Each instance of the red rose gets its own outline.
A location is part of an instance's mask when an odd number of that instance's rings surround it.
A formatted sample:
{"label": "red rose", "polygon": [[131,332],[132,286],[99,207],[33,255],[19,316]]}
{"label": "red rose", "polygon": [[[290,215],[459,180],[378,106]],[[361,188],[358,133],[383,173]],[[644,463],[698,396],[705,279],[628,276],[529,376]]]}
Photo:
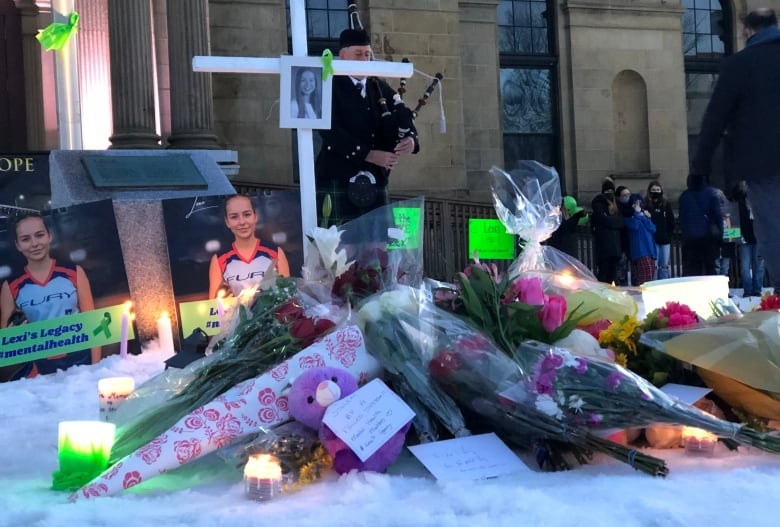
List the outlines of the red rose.
{"label": "red rose", "polygon": [[290,323],[303,317],[304,315],[304,308],[298,303],[296,299],[291,299],[276,310],[275,315],[276,319],[281,323],[285,324]]}
{"label": "red rose", "polygon": [[602,319],[591,324],[583,327],[579,328],[588,333],[595,338],[598,339],[602,331],[606,330],[611,324],[610,320]]}
{"label": "red rose", "polygon": [[460,358],[455,354],[448,350],[445,350],[440,353],[430,361],[428,367],[429,371],[434,378],[445,379],[450,377],[455,372],[461,368],[462,364]]}
{"label": "red rose", "polygon": [[290,328],[290,332],[291,336],[301,341],[302,347],[307,347],[313,342],[317,335],[314,323],[310,318],[303,318],[293,322]]}
{"label": "red rose", "polygon": [[768,294],[762,297],[758,310],[776,310],[780,309],[780,295],[776,294]]}

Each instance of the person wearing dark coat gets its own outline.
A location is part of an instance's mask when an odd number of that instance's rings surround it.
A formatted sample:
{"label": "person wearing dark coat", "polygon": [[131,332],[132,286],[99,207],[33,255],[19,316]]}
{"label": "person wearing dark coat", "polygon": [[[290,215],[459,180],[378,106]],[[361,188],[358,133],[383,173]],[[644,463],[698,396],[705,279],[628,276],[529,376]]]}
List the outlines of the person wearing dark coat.
{"label": "person wearing dark coat", "polygon": [[607,178],[602,182],[601,192],[591,202],[591,223],[594,247],[594,258],[596,270],[596,276],[599,281],[607,283],[617,283],[617,267],[623,253],[622,244],[622,237],[626,227],[623,215],[619,212],[615,198],[615,185],[611,178]]}
{"label": "person wearing dark coat", "polygon": [[764,279],[764,260],[757,248],[757,242],[753,227],[753,214],[751,205],[747,195],[747,185],[744,180],[739,182],[731,197],[738,204],[741,239],[738,245],[738,253],[740,261],[740,271],[744,298],[751,297],[761,297]]}
{"label": "person wearing dark coat", "polygon": [[[555,248],[575,258],[578,258],[577,230],[581,220],[587,216],[586,210],[576,206],[576,202],[571,196],[567,196],[562,200],[561,213],[561,223],[557,229],[551,235],[546,244]],[[572,202],[574,206],[567,206]]]}
{"label": "person wearing dark coat", "polygon": [[[328,215],[328,225],[340,225],[390,202],[387,189],[390,173],[402,156],[420,151],[416,132],[413,122],[398,141],[399,127],[395,126],[392,131],[394,135],[388,140],[379,100],[384,97],[395,110],[392,103],[395,92],[387,83],[374,77],[358,78],[347,76],[333,76],[332,87],[331,129],[320,131],[322,146],[315,165],[315,179],[317,192],[318,222],[323,225],[323,217]],[[371,60],[370,36],[363,30],[348,29],[341,32],[339,58],[346,60]],[[330,196],[331,211],[323,211],[325,196]]]}
{"label": "person wearing dark coat", "polygon": [[675,216],[671,203],[664,195],[663,187],[657,179],[648,184],[645,204],[651,215],[651,219],[656,228],[653,236],[656,247],[656,271],[654,279],[667,279],[671,277],[670,259],[671,253],[671,243],[675,225]]}
{"label": "person wearing dark coat", "polygon": [[735,179],[745,179],[754,219],[753,224],[759,251],[764,257],[772,287],[780,287],[780,236],[776,236],[780,228],[780,216],[777,212],[780,201],[780,165],[777,158],[777,148],[780,143],[780,97],[777,90],[780,85],[780,31],[774,9],[761,8],[750,12],[743,20],[743,35],[746,39],[745,49],[723,60],[717,82],[703,118],[696,152],[692,159],[691,172],[705,177],[710,171],[713,154],[725,130],[731,139],[733,155],[732,166],[739,171],[740,177]]}
{"label": "person wearing dark coat", "polygon": [[702,176],[695,174],[689,174],[687,180],[687,188],[681,195],[679,201],[679,217],[682,239],[682,268],[684,276],[716,275],[716,260],[719,256],[720,247],[723,235],[723,213],[717,189],[707,184]]}

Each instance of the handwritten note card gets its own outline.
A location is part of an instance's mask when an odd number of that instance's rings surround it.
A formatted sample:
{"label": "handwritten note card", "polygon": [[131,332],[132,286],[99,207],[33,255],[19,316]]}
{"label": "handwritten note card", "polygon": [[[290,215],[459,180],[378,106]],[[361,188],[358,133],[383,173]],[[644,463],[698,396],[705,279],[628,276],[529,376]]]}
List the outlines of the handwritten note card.
{"label": "handwritten note card", "polygon": [[494,433],[490,433],[412,446],[408,448],[438,480],[469,479],[486,479],[530,470]]}
{"label": "handwritten note card", "polygon": [[659,389],[671,397],[684,403],[692,405],[711,391],[709,388],[700,387],[671,383],[667,383]]}
{"label": "handwritten note card", "polygon": [[326,410],[323,421],[334,433],[349,446],[363,462],[374,454],[383,444],[414,417],[414,411],[379,379],[374,379],[354,393],[334,403]]}

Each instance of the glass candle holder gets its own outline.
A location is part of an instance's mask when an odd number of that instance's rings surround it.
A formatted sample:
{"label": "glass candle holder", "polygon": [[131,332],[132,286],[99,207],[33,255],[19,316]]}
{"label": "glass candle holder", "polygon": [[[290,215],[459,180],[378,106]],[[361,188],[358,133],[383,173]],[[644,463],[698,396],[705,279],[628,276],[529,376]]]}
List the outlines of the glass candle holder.
{"label": "glass candle holder", "polygon": [[111,422],[114,413],[120,404],[135,390],[135,383],[133,377],[111,377],[98,380],[99,412],[99,419],[102,421]]}
{"label": "glass candle holder", "polygon": [[278,458],[269,454],[254,454],[249,457],[244,469],[244,484],[245,494],[247,498],[258,501],[269,501],[282,492],[282,473],[281,464]]}
{"label": "glass candle holder", "polygon": [[114,442],[115,424],[98,421],[65,421],[59,423],[58,438],[58,452],[59,470],[54,473],[52,488],[56,490],[77,490],[94,478],[107,468],[110,454]]}
{"label": "glass candle holder", "polygon": [[718,439],[717,436],[704,430],[693,427],[683,427],[682,434],[682,439],[683,445],[687,454],[691,455],[708,456],[713,456],[715,445]]}

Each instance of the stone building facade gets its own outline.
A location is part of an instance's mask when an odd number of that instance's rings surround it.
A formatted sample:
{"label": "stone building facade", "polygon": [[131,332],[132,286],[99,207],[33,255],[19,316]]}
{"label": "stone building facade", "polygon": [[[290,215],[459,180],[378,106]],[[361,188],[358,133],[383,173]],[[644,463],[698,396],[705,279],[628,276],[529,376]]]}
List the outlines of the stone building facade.
{"label": "stone building facade", "polygon": [[[487,172],[492,165],[508,168],[522,156],[557,166],[567,192],[589,202],[607,174],[641,192],[653,178],[659,178],[674,199],[684,187],[689,151],[722,57],[741,48],[739,17],[756,6],[780,7],[780,1],[707,0],[355,0],[378,60],[411,60],[417,72],[407,83],[406,104],[413,107],[437,71],[444,80],[421,110],[416,122],[423,148],[419,155],[405,158],[392,174],[391,189],[394,193],[489,201]],[[2,49],[11,60],[6,76],[17,80],[3,93],[5,126],[0,127],[0,150],[48,151],[59,147],[56,93],[57,77],[52,53],[40,50],[35,33],[52,21],[52,11],[74,3],[82,18],[77,40],[82,148],[205,148],[237,151],[240,170],[234,181],[288,186],[296,183],[294,134],[278,126],[279,78],[274,75],[192,73],[190,66],[192,55],[276,57],[290,52],[286,0],[0,0],[0,14],[14,42]],[[336,50],[335,38],[346,23],[346,1],[307,0],[311,55],[326,47]]]}

